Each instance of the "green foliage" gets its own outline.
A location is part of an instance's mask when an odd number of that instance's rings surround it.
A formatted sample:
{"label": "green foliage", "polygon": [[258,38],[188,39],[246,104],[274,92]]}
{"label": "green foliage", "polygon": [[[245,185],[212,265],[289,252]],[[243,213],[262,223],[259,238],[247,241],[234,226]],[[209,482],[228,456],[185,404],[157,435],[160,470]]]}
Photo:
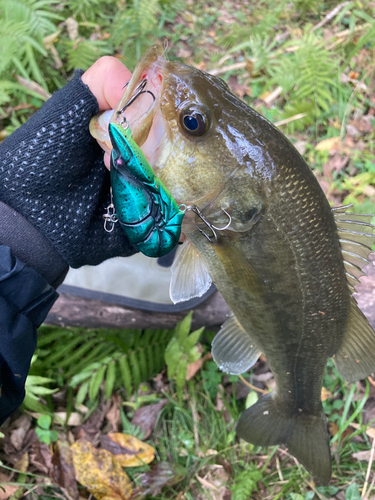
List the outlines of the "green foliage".
{"label": "green foliage", "polygon": [[[36,375],[28,375],[25,384],[25,397],[23,402],[23,406],[29,410],[45,414],[49,413],[48,409],[45,405],[41,403],[40,398],[44,396],[48,396],[58,391],[55,389],[50,389],[44,386],[54,382],[54,379]],[[37,359],[37,355],[34,355],[31,362],[31,370]]]}
{"label": "green foliage", "polygon": [[66,383],[73,389],[77,389],[76,406],[82,404],[88,396],[91,402],[96,400],[102,388],[105,398],[109,399],[114,390],[124,388],[128,399],[137,389],[139,384],[161,371],[164,364],[164,351],[173,333],[167,330],[87,330],[75,328],[53,328],[45,326],[40,329],[37,353],[38,357],[32,368],[32,374],[46,373],[49,377],[48,381],[53,381],[62,388]]}
{"label": "green foliage", "polygon": [[125,60],[127,66],[133,69],[136,62],[144,51],[155,39],[155,31],[158,27],[158,19],[161,9],[159,4],[159,0],[132,0],[132,2],[127,3],[125,8],[118,10],[111,25],[111,43],[118,50],[120,49]]}
{"label": "green foliage", "polygon": [[58,437],[57,431],[51,429],[52,417],[49,415],[41,415],[37,420],[37,426],[35,430],[40,442],[50,445],[52,441],[53,442],[57,441]]}
{"label": "green foliage", "polygon": [[361,495],[359,491],[358,486],[354,481],[352,484],[350,484],[345,493],[345,500],[361,500]]}
{"label": "green foliage", "polygon": [[221,382],[223,374],[218,367],[214,361],[206,362],[205,370],[203,372],[202,370],[203,387],[209,394],[212,399],[215,399],[218,391],[218,386]]}
{"label": "green foliage", "polygon": [[165,360],[168,370],[168,376],[170,380],[174,380],[176,384],[177,390],[180,400],[182,400],[182,391],[185,384],[187,369],[188,364],[192,363],[201,357],[196,345],[205,327],[203,327],[189,334],[191,326],[193,312],[190,312],[176,327],[174,335],[171,339],[165,351]]}
{"label": "green foliage", "polygon": [[247,500],[252,496],[253,491],[257,489],[257,482],[262,478],[262,473],[257,469],[255,464],[251,463],[249,468],[248,467],[240,473],[234,478],[234,484],[231,489],[232,489],[232,500]]}
{"label": "green foliage", "polygon": [[111,53],[111,48],[107,42],[100,40],[90,40],[80,39],[75,41],[67,40],[65,43],[65,54],[67,59],[66,68],[68,71],[80,68],[86,70],[100,57]]}

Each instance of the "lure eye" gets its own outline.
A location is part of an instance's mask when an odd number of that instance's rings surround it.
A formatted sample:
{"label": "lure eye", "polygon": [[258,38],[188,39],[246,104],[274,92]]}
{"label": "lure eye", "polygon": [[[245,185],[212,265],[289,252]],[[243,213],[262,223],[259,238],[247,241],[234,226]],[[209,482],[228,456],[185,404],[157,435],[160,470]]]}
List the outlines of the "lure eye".
{"label": "lure eye", "polygon": [[201,136],[205,134],[208,130],[209,126],[209,120],[208,113],[205,113],[203,110],[190,108],[182,111],[180,118],[180,122],[183,129],[190,135],[197,136]]}

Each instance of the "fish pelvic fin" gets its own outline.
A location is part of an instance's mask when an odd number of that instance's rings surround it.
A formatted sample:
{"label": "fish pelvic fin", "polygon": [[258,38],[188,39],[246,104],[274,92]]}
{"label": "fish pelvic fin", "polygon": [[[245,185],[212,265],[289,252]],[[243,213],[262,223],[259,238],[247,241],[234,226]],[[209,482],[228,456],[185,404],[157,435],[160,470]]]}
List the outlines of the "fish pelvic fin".
{"label": "fish pelvic fin", "polygon": [[259,446],[271,446],[279,444],[287,445],[289,451],[312,475],[315,481],[323,485],[328,484],[331,476],[331,461],[328,430],[323,408],[319,416],[306,415],[302,412],[296,415],[287,414],[277,402],[272,394],[268,394],[260,399],[257,403],[246,410],[242,415],[237,425],[237,434],[246,441]]}
{"label": "fish pelvic fin", "polygon": [[336,367],[339,372],[348,382],[352,383],[365,378],[375,371],[375,332],[364,315],[359,308],[355,299],[351,297],[350,309],[347,330],[341,346],[333,357]]}
{"label": "fish pelvic fin", "polygon": [[366,274],[361,269],[369,263],[368,256],[372,251],[372,246],[375,242],[374,225],[370,223],[374,215],[370,214],[358,214],[346,212],[352,205],[332,208],[332,212],[336,223],[349,288],[353,294],[355,291],[355,287],[359,282],[359,277]]}
{"label": "fish pelvic fin", "polygon": [[210,276],[199,253],[187,238],[182,246],[178,248],[171,270],[170,290],[169,291],[171,300],[175,304],[179,303],[183,301],[187,301],[195,297],[200,297],[209,290],[212,283]]}
{"label": "fish pelvic fin", "polygon": [[254,343],[251,337],[243,328],[235,316],[231,316],[224,323],[212,342],[212,355],[214,360],[220,369],[226,373],[238,375],[243,373],[250,369],[257,361],[261,353]]}

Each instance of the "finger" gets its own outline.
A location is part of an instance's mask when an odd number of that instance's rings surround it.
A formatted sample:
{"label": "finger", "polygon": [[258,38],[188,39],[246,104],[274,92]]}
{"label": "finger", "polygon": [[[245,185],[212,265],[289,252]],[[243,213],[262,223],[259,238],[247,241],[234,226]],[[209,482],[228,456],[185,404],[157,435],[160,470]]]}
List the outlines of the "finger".
{"label": "finger", "polygon": [[111,109],[116,107],[124,91],[123,86],[131,78],[131,72],[119,60],[114,57],[108,56],[104,56],[97,61],[83,74],[81,78],[84,83],[88,85],[91,91],[95,96],[99,105],[99,110]]}
{"label": "finger", "polygon": [[107,169],[110,170],[110,155],[107,153],[105,153],[104,156],[104,163]]}

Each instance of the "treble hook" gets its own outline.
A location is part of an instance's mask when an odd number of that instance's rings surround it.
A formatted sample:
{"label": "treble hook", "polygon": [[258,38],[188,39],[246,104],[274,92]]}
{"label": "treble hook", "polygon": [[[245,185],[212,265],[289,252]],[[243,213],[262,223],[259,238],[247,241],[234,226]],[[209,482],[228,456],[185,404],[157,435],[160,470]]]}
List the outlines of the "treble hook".
{"label": "treble hook", "polygon": [[[127,124],[127,122],[126,118],[124,114],[125,111],[140,95],[148,93],[152,96],[154,103],[156,100],[156,98],[154,94],[149,90],[144,90],[147,84],[147,79],[145,78],[139,83],[134,92],[135,92],[125,104],[117,113],[118,117],[121,115],[123,121],[119,121],[120,125]],[[129,83],[128,81],[124,86],[123,88],[127,87]]]}
{"label": "treble hook", "polygon": [[197,206],[193,205],[188,206],[184,205],[180,205],[180,210],[182,206],[186,208],[182,211],[191,211],[197,215],[210,230],[213,236],[211,237],[205,233],[197,224],[196,226],[202,235],[211,243],[214,241],[216,244],[218,239],[216,231],[223,231],[229,228],[231,224],[232,220],[231,216],[225,209],[221,208],[221,210],[229,217],[229,221],[225,227],[221,228],[217,227],[210,223]]}

